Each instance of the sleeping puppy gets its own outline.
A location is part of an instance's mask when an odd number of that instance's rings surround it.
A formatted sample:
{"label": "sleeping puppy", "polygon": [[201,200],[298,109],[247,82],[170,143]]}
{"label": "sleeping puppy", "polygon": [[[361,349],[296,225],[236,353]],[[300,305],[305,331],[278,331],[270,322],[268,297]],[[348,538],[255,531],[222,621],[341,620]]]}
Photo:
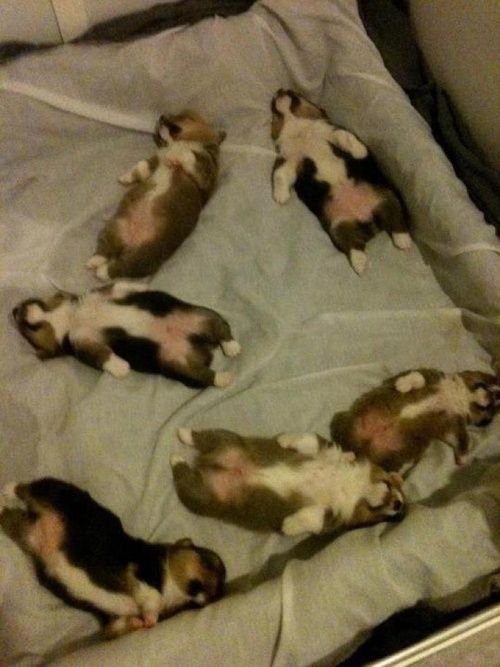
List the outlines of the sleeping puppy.
{"label": "sleeping puppy", "polygon": [[219,598],[222,594],[225,578],[225,565],[215,552],[195,545],[188,538],[172,543],[150,543],[126,534],[117,516],[94,500],[88,493],[69,483],[53,478],[44,478],[25,484],[8,484],[0,498],[0,524],[7,534],[32,556],[41,582],[66,602],[95,613],[103,622],[106,637],[112,638],[136,629],[154,626],[159,619],[186,608],[201,607]]}
{"label": "sleeping puppy", "polygon": [[171,458],[172,472],[177,493],[181,501],[193,512],[231,522],[252,530],[275,531],[291,536],[307,533],[319,534],[343,528],[370,525],[383,521],[402,519],[404,511],[404,498],[401,489],[402,480],[397,473],[388,473],[367,459],[357,461],[352,453],[345,453],[337,446],[314,434],[282,434],[274,438],[244,437],[226,430],[212,430],[194,431],[182,427],[179,431],[179,437],[183,443],[195,447],[197,454],[192,467],[181,456],[175,455]]}
{"label": "sleeping puppy", "polygon": [[143,277],[156,272],[163,262],[170,257],[193,230],[197,223],[201,210],[215,189],[218,173],[219,146],[226,133],[217,131],[198,114],[191,111],[186,111],[178,115],[169,117],[161,116],[156,131],[155,139],[160,148],[154,156],[146,160],[142,160],[120,178],[120,182],[128,187],[114,215],[99,235],[95,254],[86,265],[102,280],[120,277]]}
{"label": "sleeping puppy", "polygon": [[388,379],[379,386],[360,396],[348,411],[335,414],[331,423],[331,437],[345,449],[367,457],[387,470],[400,470],[402,466],[416,464],[432,440],[440,440],[453,447],[456,463],[462,464],[470,446],[466,425],[486,426],[491,422],[500,405],[500,381],[496,376],[477,371],[467,371],[451,374],[432,369],[418,369],[402,373]]}
{"label": "sleeping puppy", "polygon": [[229,325],[216,311],[186,303],[164,292],[149,289],[141,283],[118,282],[92,291],[80,297],[59,292],[47,300],[27,299],[14,308],[13,317],[20,332],[34,347],[39,358],[45,359],[63,355],[72,355],[88,365],[108,372],[118,379],[126,376],[131,368],[141,372],[161,374],[193,387],[226,386],[233,380],[229,372],[216,372],[210,368],[214,348],[219,345],[227,356],[232,357],[240,353],[240,346],[232,337]]}
{"label": "sleeping puppy", "polygon": [[280,89],[272,100],[272,122],[271,133],[279,155],[275,161],[272,177],[273,197],[278,204],[285,204],[290,197],[290,191],[293,186],[297,195],[318,219],[336,247],[346,255],[355,272],[361,274],[369,263],[364,250],[367,242],[381,229],[389,233],[396,247],[405,250],[411,246],[411,240],[401,200],[383,175],[365,146],[354,134],[331,123],[325,112],[294,91]]}

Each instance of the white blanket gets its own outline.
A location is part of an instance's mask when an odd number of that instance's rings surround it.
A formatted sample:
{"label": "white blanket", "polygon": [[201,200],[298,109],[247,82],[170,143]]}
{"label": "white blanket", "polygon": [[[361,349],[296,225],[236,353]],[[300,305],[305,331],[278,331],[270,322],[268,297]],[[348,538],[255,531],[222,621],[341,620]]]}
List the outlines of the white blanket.
{"label": "white blanket", "polygon": [[[232,594],[202,611],[183,613],[155,627],[109,643],[99,641],[94,617],[66,606],[38,584],[26,556],[4,535],[0,533],[0,661],[6,665],[36,665],[48,660],[63,665],[287,666],[339,661],[377,622],[419,600],[453,596],[499,567],[499,501],[500,420],[472,435],[475,446],[469,465],[458,471],[450,450],[437,442],[409,477],[405,488],[412,505],[403,523],[353,531],[335,539],[294,540],[257,534],[193,515],[180,505],[173,488],[168,456],[182,448],[174,436],[178,426],[230,428],[246,434],[269,435],[286,430],[327,432],[331,416],[388,375],[415,366],[434,366],[449,371],[470,368],[490,369],[491,356],[500,359],[500,245],[471,202],[424,124],[388,74],[357,17],[354,0],[265,0],[241,17],[211,20],[123,45],[68,46],[15,61],[0,73],[2,222],[0,408],[0,483],[51,474],[79,484],[120,516],[128,532],[148,539],[170,541],[186,535],[219,552],[227,564]],[[235,369],[236,381],[229,389],[191,390],[169,380],[133,373],[121,382],[68,358],[39,362],[7,317],[19,299],[50,293],[54,286],[77,293],[96,285],[84,268],[104,219],[112,213],[122,192],[116,177],[155,149],[149,134],[158,115],[186,107],[197,109],[226,130],[220,182],[194,233],[150,283],[187,300],[214,308],[227,318],[244,350],[238,361],[216,358],[215,367]],[[409,208],[418,247],[401,253],[381,234],[367,247],[371,264],[364,276],[357,276],[308,211],[295,197],[282,208],[271,199],[270,176],[274,156],[270,134],[270,99],[279,86],[296,88],[326,108],[332,119],[356,132],[372,149],[400,189]]]}

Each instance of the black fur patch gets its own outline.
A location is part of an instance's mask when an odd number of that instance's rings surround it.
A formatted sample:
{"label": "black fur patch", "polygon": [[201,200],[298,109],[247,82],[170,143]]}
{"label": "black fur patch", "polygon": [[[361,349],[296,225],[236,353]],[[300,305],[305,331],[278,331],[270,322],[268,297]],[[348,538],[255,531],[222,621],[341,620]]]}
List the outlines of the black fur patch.
{"label": "black fur patch", "polygon": [[118,327],[109,327],[104,330],[106,342],[116,355],[129,362],[130,366],[137,371],[147,373],[161,373],[163,370],[160,365],[158,356],[159,350],[158,344],[148,338],[131,336],[122,328]]}
{"label": "black fur patch", "polygon": [[175,308],[187,306],[185,303],[173,296],[161,291],[148,290],[144,292],[133,292],[119,299],[113,299],[113,302],[119,305],[125,305],[134,306],[138,308],[149,312],[156,317],[162,317],[172,312]]}
{"label": "black fur patch", "polygon": [[344,161],[346,165],[347,174],[349,178],[357,182],[362,181],[375,185],[387,187],[389,183],[371,155],[361,159],[356,159],[349,153],[329,142],[330,147],[335,156]]}
{"label": "black fur patch", "polygon": [[294,187],[299,198],[320,221],[323,226],[328,226],[328,222],[325,218],[323,213],[325,205],[330,193],[330,185],[325,181],[321,181],[316,178],[317,168],[313,160],[309,158],[304,158],[298,170],[298,174]]}

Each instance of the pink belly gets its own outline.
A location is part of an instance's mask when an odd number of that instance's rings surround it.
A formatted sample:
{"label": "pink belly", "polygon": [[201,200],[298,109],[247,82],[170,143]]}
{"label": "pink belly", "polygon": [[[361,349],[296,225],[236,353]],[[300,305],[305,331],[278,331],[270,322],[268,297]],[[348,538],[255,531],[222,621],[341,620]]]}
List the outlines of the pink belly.
{"label": "pink belly", "polygon": [[120,236],[124,244],[128,247],[137,247],[152,241],[155,237],[155,220],[152,211],[150,202],[146,200],[142,200],[133,205],[127,216],[118,220],[118,227]]}
{"label": "pink belly", "polygon": [[182,312],[177,311],[155,322],[153,326],[151,334],[155,341],[159,343],[161,350],[161,357],[165,362],[174,361],[181,363],[185,363],[192,349],[192,343],[189,339],[190,335],[202,333],[205,318],[198,313]]}
{"label": "pink belly", "polygon": [[390,416],[374,411],[365,413],[356,423],[355,428],[355,434],[357,439],[370,443],[372,451],[385,452],[398,451],[401,446],[401,441],[398,429],[397,419]]}
{"label": "pink belly", "polygon": [[371,186],[365,183],[361,183],[357,184],[350,180],[335,188],[333,196],[326,207],[326,213],[329,220],[334,223],[357,220],[363,222],[367,222],[371,221],[374,211],[380,203],[381,197]]}

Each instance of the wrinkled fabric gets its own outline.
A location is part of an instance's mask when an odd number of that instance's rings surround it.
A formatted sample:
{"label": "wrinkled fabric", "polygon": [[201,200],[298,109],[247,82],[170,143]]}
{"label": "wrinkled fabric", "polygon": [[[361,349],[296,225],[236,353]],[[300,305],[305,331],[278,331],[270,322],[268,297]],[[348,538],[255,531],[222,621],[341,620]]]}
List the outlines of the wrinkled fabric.
{"label": "wrinkled fabric", "polygon": [[[155,627],[107,644],[96,639],[98,625],[89,614],[69,608],[37,584],[30,561],[5,535],[0,534],[0,645],[2,664],[121,665],[195,666],[300,665],[341,658],[374,624],[421,599],[444,598],[498,568],[498,497],[481,484],[482,477],[500,457],[499,420],[487,429],[471,433],[475,447],[468,467],[456,470],[451,450],[436,442],[410,476],[405,486],[412,505],[404,522],[350,532],[338,538],[294,539],[258,534],[193,515],[180,505],[173,488],[168,457],[185,451],[174,435],[178,426],[230,428],[245,434],[269,435],[282,431],[315,431],[327,436],[331,416],[388,375],[416,366],[487,369],[498,348],[500,286],[497,240],[467,197],[426,126],[387,73],[350,0],[264,1],[239,17],[207,20],[186,29],[169,31],[128,44],[99,46],[72,45],[18,60],[1,71],[2,262],[0,279],[2,359],[0,363],[0,483],[51,474],[78,484],[119,515],[128,531],[146,539],[170,541],[186,536],[219,552],[228,567],[231,595],[202,611],[183,613]],[[121,381],[67,357],[41,363],[8,318],[18,300],[59,289],[80,293],[97,284],[83,266],[93,252],[98,231],[113,212],[123,191],[116,178],[155,149],[150,133],[159,114],[195,108],[228,133],[222,146],[220,183],[192,235],[150,281],[152,286],[219,311],[229,322],[244,351],[235,361],[216,356],[214,367],[235,371],[235,382],[228,388],[196,391],[163,378],[132,373]],[[358,277],[295,195],[283,208],[273,202],[269,181],[275,154],[270,137],[270,97],[279,87],[296,87],[326,108],[332,119],[356,132],[370,145],[405,197],[418,245],[406,253],[396,250],[384,234],[367,246],[371,264],[364,276]]]}

